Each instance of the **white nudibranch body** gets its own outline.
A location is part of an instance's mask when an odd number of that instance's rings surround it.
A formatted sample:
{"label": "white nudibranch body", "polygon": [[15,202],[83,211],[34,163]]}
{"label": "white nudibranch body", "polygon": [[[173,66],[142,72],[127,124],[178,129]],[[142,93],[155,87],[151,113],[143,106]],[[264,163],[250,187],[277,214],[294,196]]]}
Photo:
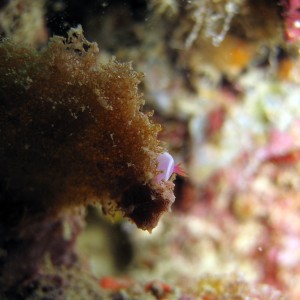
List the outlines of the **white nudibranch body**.
{"label": "white nudibranch body", "polygon": [[154,178],[155,182],[166,181],[168,181],[173,173],[174,173],[174,169],[175,165],[173,157],[167,152],[165,152],[163,153],[158,155],[157,160],[158,163],[157,170],[160,173]]}

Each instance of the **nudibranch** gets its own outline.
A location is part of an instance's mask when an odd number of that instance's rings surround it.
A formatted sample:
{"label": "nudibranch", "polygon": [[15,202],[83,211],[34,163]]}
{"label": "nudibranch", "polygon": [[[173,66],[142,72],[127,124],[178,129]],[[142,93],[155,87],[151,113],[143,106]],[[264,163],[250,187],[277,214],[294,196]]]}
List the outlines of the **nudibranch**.
{"label": "nudibranch", "polygon": [[157,171],[159,172],[154,179],[155,182],[166,181],[168,181],[172,175],[173,173],[177,174],[181,176],[187,176],[187,174],[181,167],[181,163],[179,163],[175,165],[174,158],[167,152],[165,152],[158,155],[157,160],[158,165],[157,166]]}

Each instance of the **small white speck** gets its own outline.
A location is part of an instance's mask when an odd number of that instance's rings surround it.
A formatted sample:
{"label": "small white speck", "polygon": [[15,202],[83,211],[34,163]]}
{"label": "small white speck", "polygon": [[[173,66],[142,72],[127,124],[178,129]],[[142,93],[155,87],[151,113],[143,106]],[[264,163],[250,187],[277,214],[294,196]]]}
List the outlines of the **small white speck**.
{"label": "small white speck", "polygon": [[296,20],[294,23],[294,27],[296,28],[300,28],[300,20]]}

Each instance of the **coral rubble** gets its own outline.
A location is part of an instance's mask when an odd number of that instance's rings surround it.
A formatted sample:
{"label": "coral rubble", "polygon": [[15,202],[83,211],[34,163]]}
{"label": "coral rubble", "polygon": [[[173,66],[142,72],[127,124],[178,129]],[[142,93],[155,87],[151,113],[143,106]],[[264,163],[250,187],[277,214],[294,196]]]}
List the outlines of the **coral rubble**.
{"label": "coral rubble", "polygon": [[31,44],[39,46],[47,42],[48,35],[47,30],[45,24],[45,0],[16,0],[12,1],[1,1],[0,6],[0,35],[12,38],[16,43],[22,43]]}

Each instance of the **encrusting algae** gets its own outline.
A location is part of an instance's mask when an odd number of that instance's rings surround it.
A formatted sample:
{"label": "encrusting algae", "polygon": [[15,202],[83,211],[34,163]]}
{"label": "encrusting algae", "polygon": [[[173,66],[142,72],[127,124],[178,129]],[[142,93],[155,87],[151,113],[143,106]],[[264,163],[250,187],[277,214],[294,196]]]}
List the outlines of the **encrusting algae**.
{"label": "encrusting algae", "polygon": [[[151,114],[142,112],[143,100],[137,89],[143,75],[134,71],[129,63],[120,63],[113,59],[107,65],[98,63],[99,52],[97,44],[86,41],[80,27],[69,31],[67,38],[56,36],[50,40],[48,47],[38,52],[27,47],[17,45],[9,40],[3,40],[0,44],[0,141],[0,206],[0,249],[6,254],[0,258],[0,291],[14,287],[17,283],[29,278],[38,270],[46,252],[57,265],[73,265],[75,255],[71,249],[81,227],[77,208],[93,204],[101,203],[104,213],[111,214],[120,211],[140,228],[150,231],[155,227],[162,213],[168,211],[175,198],[173,192],[174,185],[172,180],[156,182],[154,178],[158,175],[157,166],[157,156],[166,150],[157,138],[161,127],[151,121]],[[70,224],[71,232],[70,238],[67,242],[63,236],[63,225],[66,221]],[[49,242],[42,245],[39,240],[46,236]],[[21,269],[16,265],[22,261]]]}

